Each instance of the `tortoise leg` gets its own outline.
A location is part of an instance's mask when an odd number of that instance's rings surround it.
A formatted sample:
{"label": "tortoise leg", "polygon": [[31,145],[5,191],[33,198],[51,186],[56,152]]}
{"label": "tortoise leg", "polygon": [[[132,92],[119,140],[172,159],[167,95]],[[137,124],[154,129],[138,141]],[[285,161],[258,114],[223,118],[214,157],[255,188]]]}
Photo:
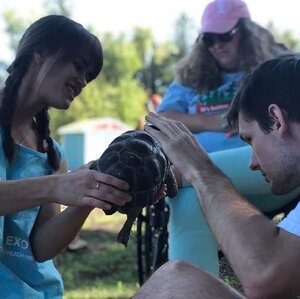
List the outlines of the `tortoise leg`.
{"label": "tortoise leg", "polygon": [[143,208],[141,207],[134,207],[130,209],[127,214],[127,219],[123,226],[118,235],[118,242],[124,244],[127,248],[127,245],[132,226],[135,220]]}

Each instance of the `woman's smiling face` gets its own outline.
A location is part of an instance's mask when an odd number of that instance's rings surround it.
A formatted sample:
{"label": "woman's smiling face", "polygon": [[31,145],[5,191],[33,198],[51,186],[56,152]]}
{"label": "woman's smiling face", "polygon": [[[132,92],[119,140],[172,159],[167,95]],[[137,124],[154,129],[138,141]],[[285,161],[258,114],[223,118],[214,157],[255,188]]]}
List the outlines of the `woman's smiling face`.
{"label": "woman's smiling face", "polygon": [[35,82],[35,89],[38,100],[41,101],[41,105],[61,109],[67,109],[76,96],[80,94],[82,90],[87,84],[89,73],[89,68],[84,58],[80,56],[74,57],[70,57],[70,59],[63,58],[63,56],[59,53],[45,57],[41,63]]}

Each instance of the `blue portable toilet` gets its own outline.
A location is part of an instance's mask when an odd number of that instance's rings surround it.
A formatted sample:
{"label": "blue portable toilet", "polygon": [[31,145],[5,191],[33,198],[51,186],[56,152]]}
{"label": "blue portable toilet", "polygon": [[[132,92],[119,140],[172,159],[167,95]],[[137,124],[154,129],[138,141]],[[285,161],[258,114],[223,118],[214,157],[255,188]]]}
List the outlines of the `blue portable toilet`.
{"label": "blue portable toilet", "polygon": [[113,118],[95,118],[71,123],[63,126],[58,129],[58,132],[61,136],[61,141],[65,152],[69,170],[72,170],[92,160],[99,158],[106,148],[107,148],[111,141],[124,132],[132,129],[131,127],[117,119]]}

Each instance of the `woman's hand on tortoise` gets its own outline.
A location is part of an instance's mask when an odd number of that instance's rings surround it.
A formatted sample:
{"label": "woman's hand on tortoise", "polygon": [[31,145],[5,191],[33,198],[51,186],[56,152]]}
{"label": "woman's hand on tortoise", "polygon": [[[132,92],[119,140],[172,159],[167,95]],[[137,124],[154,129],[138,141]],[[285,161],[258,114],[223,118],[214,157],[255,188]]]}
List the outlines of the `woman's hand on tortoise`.
{"label": "woman's hand on tortoise", "polygon": [[[131,201],[131,196],[126,192],[129,188],[128,184],[124,181],[109,175],[92,170],[91,170],[84,167],[67,173],[68,174],[55,175],[50,179],[54,179],[53,190],[58,203],[69,206],[85,206],[96,207],[102,209],[110,209],[112,203],[118,206],[122,206],[127,202]],[[48,187],[51,188],[51,182]]]}

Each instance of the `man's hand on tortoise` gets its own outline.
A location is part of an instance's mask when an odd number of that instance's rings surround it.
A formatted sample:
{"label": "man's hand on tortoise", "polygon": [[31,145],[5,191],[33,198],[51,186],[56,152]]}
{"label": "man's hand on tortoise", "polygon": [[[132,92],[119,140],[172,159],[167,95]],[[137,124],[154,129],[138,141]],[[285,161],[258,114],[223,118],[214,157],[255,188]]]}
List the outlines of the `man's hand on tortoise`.
{"label": "man's hand on tortoise", "polygon": [[211,161],[206,153],[198,143],[193,135],[182,122],[177,121],[166,118],[158,114],[152,113],[146,116],[146,120],[156,127],[158,129],[154,129],[150,126],[145,125],[145,131],[151,134],[156,139],[159,141],[163,148],[165,153],[177,169],[185,176],[187,180],[191,182],[195,176],[198,176],[199,171],[204,170],[207,166],[211,165]]}

